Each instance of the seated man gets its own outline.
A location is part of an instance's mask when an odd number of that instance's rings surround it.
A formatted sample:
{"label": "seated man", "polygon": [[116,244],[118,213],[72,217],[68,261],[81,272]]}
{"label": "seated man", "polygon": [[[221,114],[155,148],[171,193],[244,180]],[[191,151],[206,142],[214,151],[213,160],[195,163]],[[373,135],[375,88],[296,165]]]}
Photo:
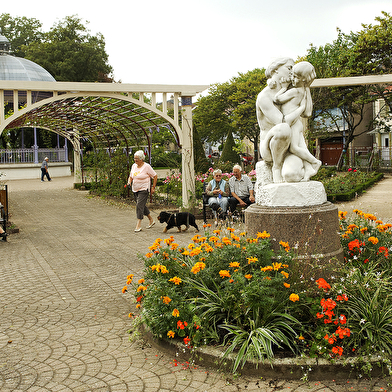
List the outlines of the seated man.
{"label": "seated man", "polygon": [[244,207],[249,205],[255,202],[254,192],[252,183],[250,179],[246,174],[242,174],[242,169],[240,165],[235,165],[233,168],[233,176],[229,179],[229,183],[231,194],[231,196],[229,200],[230,210],[232,213],[235,211],[238,204]]}
{"label": "seated man", "polygon": [[222,172],[219,168],[213,171],[213,179],[208,184],[206,188],[206,195],[209,196],[208,201],[209,206],[212,208],[215,217],[215,221],[216,225],[218,216],[223,219],[226,217],[226,213],[228,208],[228,197],[230,193],[229,186],[228,182],[222,179]]}

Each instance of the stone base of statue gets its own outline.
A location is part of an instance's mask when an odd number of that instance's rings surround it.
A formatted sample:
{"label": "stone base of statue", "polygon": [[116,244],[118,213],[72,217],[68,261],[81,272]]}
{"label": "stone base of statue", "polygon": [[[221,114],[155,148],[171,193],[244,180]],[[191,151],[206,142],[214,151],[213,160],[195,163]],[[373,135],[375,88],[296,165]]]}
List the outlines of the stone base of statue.
{"label": "stone base of statue", "polygon": [[283,248],[279,245],[280,241],[287,242],[294,253],[298,261],[296,270],[299,275],[308,278],[328,277],[332,274],[336,263],[343,261],[343,253],[339,236],[339,220],[337,207],[328,201],[319,205],[295,206],[259,205],[254,203],[245,210],[245,222],[247,234],[252,237],[256,238],[258,232],[269,232],[273,250],[278,251]]}

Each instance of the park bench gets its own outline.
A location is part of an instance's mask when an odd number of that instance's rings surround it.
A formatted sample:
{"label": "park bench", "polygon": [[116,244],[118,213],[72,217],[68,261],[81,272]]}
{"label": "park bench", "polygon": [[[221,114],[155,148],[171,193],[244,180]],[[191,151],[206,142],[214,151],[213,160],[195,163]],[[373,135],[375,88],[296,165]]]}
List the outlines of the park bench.
{"label": "park bench", "polygon": [[[213,214],[211,209],[208,203],[209,196],[206,193],[206,188],[208,184],[208,183],[204,182],[203,185],[202,201],[203,221],[205,223],[207,223],[207,215],[209,215],[209,217],[213,217]],[[238,204],[236,210],[233,214],[235,217],[243,221],[244,219],[244,212],[246,208],[239,205]],[[252,181],[253,186],[254,188],[255,182],[256,181]]]}

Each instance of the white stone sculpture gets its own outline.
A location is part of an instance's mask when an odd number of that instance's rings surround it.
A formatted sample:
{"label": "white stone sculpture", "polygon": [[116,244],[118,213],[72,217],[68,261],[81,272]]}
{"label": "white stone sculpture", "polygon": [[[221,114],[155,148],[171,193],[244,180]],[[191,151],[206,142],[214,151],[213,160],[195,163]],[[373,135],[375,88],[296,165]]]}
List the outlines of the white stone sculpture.
{"label": "white stone sculpture", "polygon": [[[258,95],[256,103],[256,112],[260,130],[260,152],[263,160],[256,165],[256,203],[261,205],[300,206],[320,204],[326,201],[324,188],[309,179],[317,173],[321,163],[308,150],[303,133],[304,125],[302,118],[310,117],[312,112],[312,101],[310,91],[310,85],[316,77],[314,67],[308,62],[300,62],[294,65],[294,61],[290,58],[281,58],[270,64],[266,71],[267,85]],[[287,186],[278,188],[272,186],[284,183],[299,183],[311,182],[305,186],[299,184],[295,188],[294,194],[300,197],[293,197],[288,191]],[[309,195],[309,191],[318,196],[314,200]]]}

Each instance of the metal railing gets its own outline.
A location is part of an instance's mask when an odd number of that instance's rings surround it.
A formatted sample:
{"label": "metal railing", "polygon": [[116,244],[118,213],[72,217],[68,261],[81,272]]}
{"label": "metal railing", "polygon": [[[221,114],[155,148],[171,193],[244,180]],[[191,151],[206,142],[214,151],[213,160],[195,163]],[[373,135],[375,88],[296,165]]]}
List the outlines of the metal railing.
{"label": "metal railing", "polygon": [[26,148],[22,149],[0,149],[0,164],[32,163],[41,163],[47,156],[50,162],[68,162],[68,152],[66,148],[54,148],[46,149],[40,148],[36,149],[32,148]]}

